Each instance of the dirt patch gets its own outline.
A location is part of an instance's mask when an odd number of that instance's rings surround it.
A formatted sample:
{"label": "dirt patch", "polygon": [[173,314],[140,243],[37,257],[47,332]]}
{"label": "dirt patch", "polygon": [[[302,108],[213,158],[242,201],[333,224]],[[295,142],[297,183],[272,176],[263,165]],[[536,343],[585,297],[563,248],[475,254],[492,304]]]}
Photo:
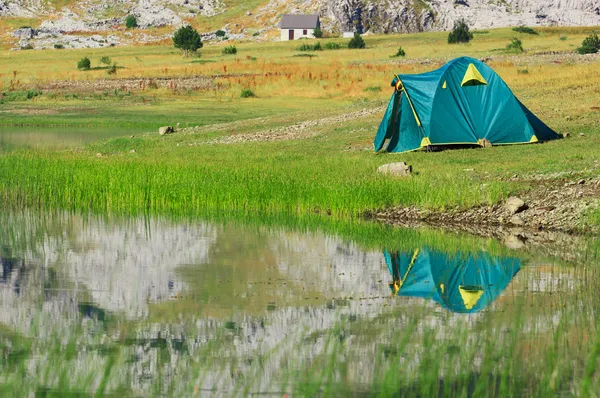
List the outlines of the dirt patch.
{"label": "dirt patch", "polygon": [[55,109],[41,108],[20,108],[18,109],[12,109],[0,110],[0,113],[8,113],[16,115],[35,116],[44,116],[55,115],[59,113],[59,110]]}
{"label": "dirt patch", "polygon": [[585,217],[589,212],[598,209],[600,201],[600,179],[554,180],[545,180],[541,178],[530,180],[523,180],[531,183],[535,188],[518,196],[527,204],[527,209],[515,214],[502,203],[463,210],[435,211],[422,210],[415,207],[401,207],[386,209],[367,214],[366,217],[390,224],[399,225],[404,225],[408,222],[416,222],[488,236],[500,238],[504,235],[496,236],[496,231],[500,232],[503,228],[517,228],[530,234],[535,232],[548,231],[571,233],[600,233],[600,227],[587,224]]}
{"label": "dirt patch", "polygon": [[240,134],[221,137],[211,141],[203,142],[206,144],[231,144],[251,142],[258,142],[305,139],[318,135],[317,129],[324,126],[342,123],[357,119],[371,116],[384,111],[383,107],[368,109],[364,109],[355,112],[318,119],[305,121],[289,126],[261,131],[245,134]]}
{"label": "dirt patch", "polygon": [[137,78],[115,79],[103,79],[84,81],[64,80],[53,81],[49,83],[37,84],[35,86],[38,90],[55,92],[59,91],[70,92],[101,92],[117,90],[126,91],[140,91],[152,89],[165,88],[173,90],[209,90],[215,87],[213,79],[199,76],[193,77],[171,78]]}

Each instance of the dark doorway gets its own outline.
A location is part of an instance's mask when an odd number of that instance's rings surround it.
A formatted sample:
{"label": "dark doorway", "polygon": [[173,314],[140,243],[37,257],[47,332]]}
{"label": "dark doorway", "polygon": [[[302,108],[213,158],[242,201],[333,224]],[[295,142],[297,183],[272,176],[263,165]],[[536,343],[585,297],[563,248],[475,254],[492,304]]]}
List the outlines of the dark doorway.
{"label": "dark doorway", "polygon": [[294,40],[294,31],[295,30],[291,29],[289,31],[289,40],[292,40],[290,41]]}

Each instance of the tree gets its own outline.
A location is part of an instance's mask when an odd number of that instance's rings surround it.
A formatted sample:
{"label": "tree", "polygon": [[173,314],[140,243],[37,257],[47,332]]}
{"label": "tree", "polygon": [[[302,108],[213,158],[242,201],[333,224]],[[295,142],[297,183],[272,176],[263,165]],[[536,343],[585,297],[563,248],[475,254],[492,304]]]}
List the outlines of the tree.
{"label": "tree", "polygon": [[318,26],[314,29],[313,34],[315,38],[321,38],[323,37],[323,33],[320,27]]}
{"label": "tree", "polygon": [[449,34],[448,39],[448,43],[452,44],[455,43],[467,43],[473,38],[473,34],[469,30],[468,26],[464,20],[460,20],[455,22],[453,30]]}
{"label": "tree", "polygon": [[91,67],[91,62],[89,58],[85,57],[80,60],[79,60],[77,64],[77,68],[80,70],[89,70]]}
{"label": "tree", "polygon": [[181,49],[184,53],[186,57],[189,56],[190,52],[195,52],[203,46],[199,33],[193,28],[189,24],[178,29],[175,33],[173,37],[173,41],[175,48]]}
{"label": "tree", "polygon": [[132,29],[138,27],[137,18],[133,15],[128,15],[125,20],[126,28],[128,29]]}
{"label": "tree", "polygon": [[577,52],[580,54],[584,54],[597,53],[600,49],[600,40],[595,32],[583,40],[581,47],[577,48]]}
{"label": "tree", "polygon": [[348,44],[348,48],[353,49],[361,49],[365,48],[366,44],[359,33],[357,31],[354,35],[354,37],[350,40]]}

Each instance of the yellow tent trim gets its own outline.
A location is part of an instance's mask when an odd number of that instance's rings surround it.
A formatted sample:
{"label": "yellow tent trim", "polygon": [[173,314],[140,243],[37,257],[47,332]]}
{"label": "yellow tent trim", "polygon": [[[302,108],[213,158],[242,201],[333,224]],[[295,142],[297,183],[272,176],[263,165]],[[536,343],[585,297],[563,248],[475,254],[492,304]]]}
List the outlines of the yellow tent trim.
{"label": "yellow tent trim", "polygon": [[404,91],[408,100],[409,104],[411,108],[417,124],[420,128],[421,127],[421,123],[408,93],[406,89],[401,82],[401,81],[398,75],[395,77],[399,80],[396,84],[396,89],[400,91]]}
{"label": "yellow tent trim", "polygon": [[409,265],[406,272],[401,281],[397,282],[398,281],[394,281],[393,285],[394,287],[394,294],[397,294],[405,282],[417,258],[420,251],[420,249],[416,249]]}
{"label": "yellow tent trim", "polygon": [[440,284],[440,289],[443,295],[444,291],[444,284]]}
{"label": "yellow tent trim", "polygon": [[481,84],[485,85],[489,84],[487,82],[480,73],[477,69],[474,64],[470,63],[468,67],[465,75],[462,81],[461,86],[469,86]]}
{"label": "yellow tent trim", "polygon": [[442,88],[445,89],[447,88],[447,81],[444,81]]}
{"label": "yellow tent trim", "polygon": [[534,143],[538,142],[538,139],[535,134],[534,134],[531,139],[530,142],[530,143]]}
{"label": "yellow tent trim", "polygon": [[431,142],[429,138],[427,137],[426,137],[422,139],[421,144],[420,143],[421,148],[431,145]]}
{"label": "yellow tent trim", "polygon": [[485,291],[481,290],[467,289],[459,285],[459,291],[464,304],[466,309],[469,310],[473,308],[477,303]]}

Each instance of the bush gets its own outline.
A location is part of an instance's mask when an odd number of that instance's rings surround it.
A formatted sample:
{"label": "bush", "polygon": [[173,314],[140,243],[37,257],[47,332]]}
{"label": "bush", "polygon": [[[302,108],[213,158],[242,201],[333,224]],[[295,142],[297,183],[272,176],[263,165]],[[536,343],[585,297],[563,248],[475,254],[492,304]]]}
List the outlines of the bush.
{"label": "bush", "polygon": [[366,43],[365,42],[359,33],[355,33],[353,38],[349,41],[348,46],[348,48],[353,49],[362,49],[366,47]]}
{"label": "bush", "polygon": [[468,26],[464,20],[460,20],[455,23],[453,30],[449,33],[448,38],[448,44],[461,43],[467,43],[473,38],[473,34],[469,30]]}
{"label": "bush", "polygon": [[186,57],[192,52],[195,52],[203,46],[199,33],[193,28],[189,24],[178,29],[175,33],[173,37],[173,41],[175,48],[181,49]]}
{"label": "bush", "polygon": [[529,27],[524,26],[520,26],[518,27],[514,27],[512,30],[519,33],[522,33],[534,35],[539,35],[539,33],[533,29]]}
{"label": "bush", "polygon": [[314,37],[317,38],[321,38],[323,37],[323,33],[320,27],[316,27],[313,32]]}
{"label": "bush", "polygon": [[261,34],[259,33],[261,32],[257,31],[253,33],[252,36],[255,37],[259,36]]}
{"label": "bush", "polygon": [[118,68],[116,63],[113,63],[111,67],[110,65],[107,70],[107,74],[110,75],[115,75],[117,72],[117,68]]}
{"label": "bush", "polygon": [[524,68],[526,69],[517,69],[517,73],[520,74],[529,74],[529,72],[528,68]]}
{"label": "bush", "polygon": [[342,45],[338,43],[333,42],[329,42],[325,44],[325,49],[330,50],[334,50],[341,49],[342,47]]}
{"label": "bush", "polygon": [[250,89],[243,89],[241,93],[241,98],[247,98],[256,97],[255,93]]}
{"label": "bush", "polygon": [[506,46],[506,50],[510,52],[520,53],[524,52],[524,49],[523,49],[521,40],[517,38],[513,38],[510,43]]}
{"label": "bush", "polygon": [[132,29],[138,27],[137,18],[133,15],[128,15],[125,20],[125,24],[127,29]]}
{"label": "bush", "polygon": [[233,46],[229,46],[222,49],[222,54],[225,55],[230,55],[237,54],[237,50],[236,46],[232,45]]}
{"label": "bush", "polygon": [[562,35],[558,38],[560,39],[558,40],[565,41],[569,38],[567,36]]}
{"label": "bush", "polygon": [[31,50],[35,48],[31,45],[33,44],[28,44],[26,45],[21,47],[21,50]]}
{"label": "bush", "polygon": [[219,37],[224,37],[226,36],[226,32],[222,30],[217,30],[215,33],[216,36]]}
{"label": "bush", "polygon": [[582,45],[576,51],[580,54],[584,54],[597,53],[600,49],[600,40],[595,32],[586,38],[582,41]]}
{"label": "bush", "polygon": [[314,44],[307,43],[303,43],[296,49],[299,51],[322,51],[322,47],[320,43],[321,42],[318,42]]}
{"label": "bush", "polygon": [[100,61],[101,63],[105,65],[109,65],[111,64],[111,60],[110,57],[106,56],[103,56]]}
{"label": "bush", "polygon": [[79,60],[77,64],[77,68],[80,70],[85,71],[89,70],[91,67],[91,62],[89,58],[87,57],[85,57],[80,60]]}
{"label": "bush", "polygon": [[375,92],[380,92],[382,91],[380,86],[371,86],[364,89],[364,92],[372,92],[377,93]]}
{"label": "bush", "polygon": [[55,49],[64,49],[64,45],[59,43],[55,43],[54,46]]}
{"label": "bush", "polygon": [[405,50],[401,47],[399,47],[397,51],[392,57],[402,57],[406,56]]}

